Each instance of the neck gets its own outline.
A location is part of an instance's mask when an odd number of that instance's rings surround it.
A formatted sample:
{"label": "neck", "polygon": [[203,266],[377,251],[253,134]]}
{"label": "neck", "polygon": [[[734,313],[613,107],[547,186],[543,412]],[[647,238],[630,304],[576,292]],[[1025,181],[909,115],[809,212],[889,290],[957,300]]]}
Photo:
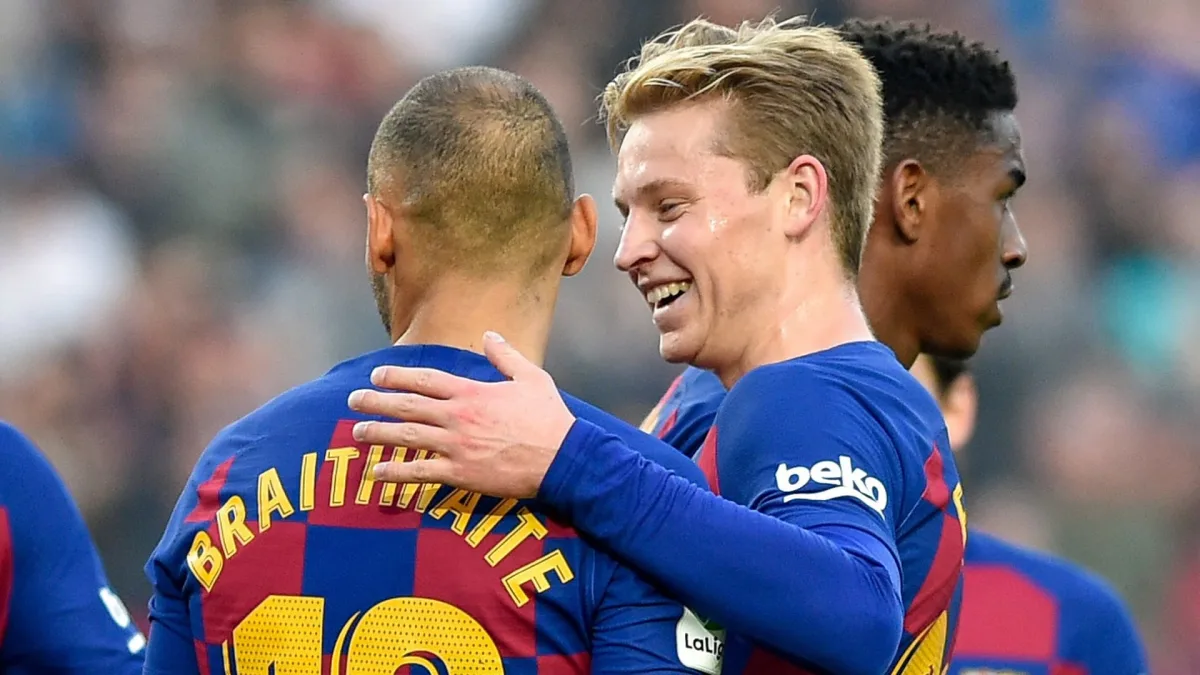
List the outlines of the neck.
{"label": "neck", "polygon": [[920,342],[918,336],[906,331],[907,325],[912,322],[905,319],[906,312],[901,303],[895,300],[880,300],[879,294],[864,294],[863,305],[867,315],[872,318],[870,325],[878,340],[887,346],[895,353],[898,360],[906,369],[911,367],[920,353]]}
{"label": "neck", "polygon": [[790,274],[782,290],[766,306],[767,312],[760,316],[771,317],[759,324],[771,328],[760,332],[747,345],[738,358],[725,367],[716,369],[716,373],[728,389],[748,371],[758,367],[811,354],[852,342],[875,340],[865,318],[853,283],[845,278],[836,265],[829,269],[817,270],[801,264],[796,272]]}
{"label": "neck", "polygon": [[472,279],[444,279],[423,291],[410,310],[410,318],[405,324],[393,321],[393,325],[407,325],[407,329],[394,342],[399,345],[436,344],[483,354],[483,334],[489,330],[500,334],[527,359],[540,366],[544,361],[558,288],[542,280],[522,283]]}
{"label": "neck", "polygon": [[[874,252],[883,250],[889,242],[868,243],[865,251],[858,284],[863,306],[871,328],[877,339],[892,349],[903,366],[910,369],[920,353],[920,337],[911,329],[915,324],[912,317],[913,313],[906,301],[905,288],[901,281],[904,277],[901,272],[890,265],[885,255],[873,255]],[[901,254],[912,255],[906,251]]]}

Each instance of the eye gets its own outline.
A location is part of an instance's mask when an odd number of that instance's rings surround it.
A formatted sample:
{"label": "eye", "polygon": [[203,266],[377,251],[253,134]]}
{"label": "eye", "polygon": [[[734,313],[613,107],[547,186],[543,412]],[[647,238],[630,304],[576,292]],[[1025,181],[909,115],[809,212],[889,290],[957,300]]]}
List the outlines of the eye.
{"label": "eye", "polygon": [[683,213],[685,204],[684,202],[670,200],[666,200],[659,203],[657,211],[660,222],[671,222],[678,219]]}

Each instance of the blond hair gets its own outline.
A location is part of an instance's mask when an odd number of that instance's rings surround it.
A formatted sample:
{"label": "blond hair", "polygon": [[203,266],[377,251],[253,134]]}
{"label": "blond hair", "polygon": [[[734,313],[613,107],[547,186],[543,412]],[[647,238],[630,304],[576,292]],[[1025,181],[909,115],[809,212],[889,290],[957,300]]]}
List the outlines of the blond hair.
{"label": "blond hair", "polygon": [[731,105],[717,152],[747,162],[751,190],[761,191],[797,157],[806,154],[816,157],[827,169],[832,215],[832,237],[847,274],[856,275],[870,222],[880,168],[883,127],[880,79],[868,61],[833,29],[808,25],[803,17],[777,22],[769,17],[757,23],[745,22],[735,30],[699,18],[650,42],[603,91],[600,117],[606,122],[610,145],[617,151],[629,127],[638,117],[692,101],[718,99]]}

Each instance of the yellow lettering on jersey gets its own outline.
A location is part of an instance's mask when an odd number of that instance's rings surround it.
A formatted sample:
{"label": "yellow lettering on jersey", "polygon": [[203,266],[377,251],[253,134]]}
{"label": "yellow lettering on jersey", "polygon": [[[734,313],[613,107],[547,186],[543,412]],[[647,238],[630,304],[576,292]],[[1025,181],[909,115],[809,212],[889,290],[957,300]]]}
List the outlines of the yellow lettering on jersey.
{"label": "yellow lettering on jersey", "polygon": [[531,536],[539,540],[543,539],[548,532],[547,528],[539,522],[532,512],[523,507],[518,513],[518,525],[511,531],[485,555],[485,561],[494,568],[518,546]]}
{"label": "yellow lettering on jersey", "polygon": [[234,495],[219,508],[216,515],[216,520],[221,547],[225,558],[231,558],[237,553],[238,544],[245,545],[254,539],[254,535],[245,523],[246,511],[244,502],[240,496]]}
{"label": "yellow lettering on jersey", "polygon": [[267,531],[271,525],[271,513],[276,513],[281,518],[286,518],[292,515],[295,510],[285,491],[276,468],[272,467],[258,476],[258,520],[260,533]]}
{"label": "yellow lettering on jersey", "polygon": [[525,583],[532,583],[535,593],[543,593],[550,588],[549,572],[554,572],[558,579],[559,583],[565,584],[573,580],[574,574],[561,550],[555,550],[503,577],[502,582],[517,607],[521,607],[529,602],[529,596],[522,587]]}
{"label": "yellow lettering on jersey", "polygon": [[316,470],[318,455],[315,451],[303,455],[302,460],[300,490],[300,511],[310,511],[314,509],[315,505],[315,498]]}
{"label": "yellow lettering on jersey", "polygon": [[466,542],[473,547],[477,547],[482,541],[509,512],[518,505],[518,500],[512,499],[505,499],[500,502],[485,516],[481,519],[466,537]]}
{"label": "yellow lettering on jersey", "polygon": [[[399,508],[408,508],[414,495],[420,490],[420,495],[414,510],[419,513],[424,513],[433,497],[440,488],[440,484],[405,484],[400,488]],[[429,452],[419,448],[414,455],[413,461],[423,460],[430,456]]]}
{"label": "yellow lettering on jersey", "polygon": [[[394,503],[398,484],[390,482],[383,482],[379,503],[380,506],[392,506]],[[393,462],[403,458],[408,449],[404,447],[394,447],[388,461]],[[373,466],[368,466],[368,470],[373,472]]]}
{"label": "yellow lettering on jersey", "polygon": [[442,487],[441,484],[424,484],[420,486],[420,491],[415,508],[415,511],[419,513],[425,513],[432,499],[436,494],[438,490]]}
{"label": "yellow lettering on jersey", "polygon": [[330,508],[343,507],[345,500],[346,486],[350,461],[359,457],[360,453],[355,447],[344,447],[340,448],[330,448],[326,450],[325,461],[333,463],[333,471],[331,483],[329,504]]}
{"label": "yellow lettering on jersey", "polygon": [[217,580],[222,570],[224,560],[219,550],[214,546],[210,536],[206,531],[200,530],[195,536],[187,557],[187,564],[190,570],[206,591],[210,591]]}
{"label": "yellow lettering on jersey", "polygon": [[941,672],[945,662],[945,652],[948,627],[948,612],[944,611],[917,636],[893,669],[892,675],[924,675]]}
{"label": "yellow lettering on jersey", "polygon": [[372,445],[369,450],[367,460],[364,466],[356,496],[355,503],[361,505],[367,505],[370,501],[371,494],[375,484],[374,471],[374,466],[382,461],[383,445]]}
{"label": "yellow lettering on jersey", "polygon": [[457,534],[462,535],[465,531],[471,517],[481,498],[481,494],[461,489],[455,489],[435,506],[428,514],[433,518],[439,520],[449,512],[454,513],[454,519],[451,525],[451,530]]}
{"label": "yellow lettering on jersey", "polygon": [[964,493],[961,482],[955,488],[952,494],[953,499],[958,515],[962,532],[962,538],[964,549],[967,541],[967,513],[965,508],[963,499]]}

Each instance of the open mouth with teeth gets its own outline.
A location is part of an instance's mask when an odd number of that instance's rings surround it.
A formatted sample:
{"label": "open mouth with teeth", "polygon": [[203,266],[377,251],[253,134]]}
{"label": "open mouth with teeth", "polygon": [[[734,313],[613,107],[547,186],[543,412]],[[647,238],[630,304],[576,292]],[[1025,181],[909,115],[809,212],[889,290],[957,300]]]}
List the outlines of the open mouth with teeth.
{"label": "open mouth with teeth", "polygon": [[692,284],[689,280],[661,285],[647,292],[646,297],[647,302],[655,309],[659,309],[668,306],[681,297],[691,288]]}

